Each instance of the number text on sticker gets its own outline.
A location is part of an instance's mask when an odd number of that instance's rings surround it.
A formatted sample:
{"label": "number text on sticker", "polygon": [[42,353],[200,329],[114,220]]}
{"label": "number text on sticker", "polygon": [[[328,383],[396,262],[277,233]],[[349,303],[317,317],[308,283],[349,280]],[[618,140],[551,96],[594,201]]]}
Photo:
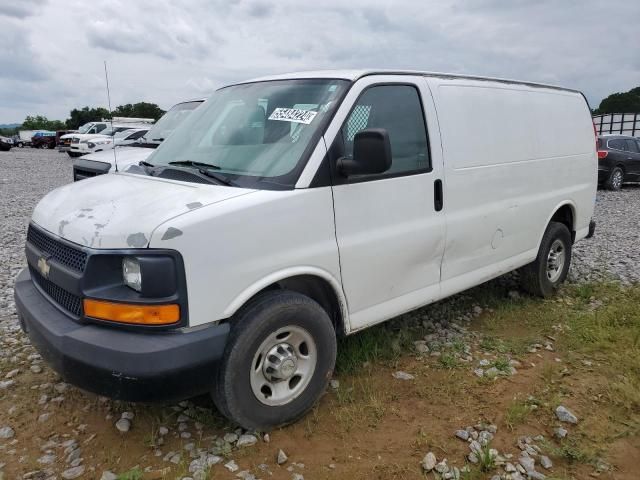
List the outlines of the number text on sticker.
{"label": "number text on sticker", "polygon": [[310,124],[311,122],[318,113],[314,111],[296,109],[284,108],[276,108],[271,114],[268,119],[271,120],[287,121],[290,122],[306,124]]}

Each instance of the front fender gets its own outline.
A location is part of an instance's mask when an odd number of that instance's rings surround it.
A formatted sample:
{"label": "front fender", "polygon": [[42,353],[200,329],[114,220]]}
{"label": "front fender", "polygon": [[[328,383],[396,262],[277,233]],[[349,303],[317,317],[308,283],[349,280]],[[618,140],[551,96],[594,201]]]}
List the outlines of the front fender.
{"label": "front fender", "polygon": [[313,266],[299,266],[282,269],[264,277],[250,285],[230,302],[224,312],[224,317],[231,317],[248,301],[254,296],[269,286],[280,281],[296,276],[307,275],[321,278],[329,283],[340,304],[341,314],[344,321],[345,328],[349,329],[348,311],[346,298],[339,282],[330,272]]}

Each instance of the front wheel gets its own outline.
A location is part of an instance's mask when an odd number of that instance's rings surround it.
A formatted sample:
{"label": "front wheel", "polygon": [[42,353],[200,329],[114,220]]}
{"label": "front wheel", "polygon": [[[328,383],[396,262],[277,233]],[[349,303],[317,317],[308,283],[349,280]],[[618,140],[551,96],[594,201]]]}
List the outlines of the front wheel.
{"label": "front wheel", "polygon": [[522,269],[521,276],[523,287],[531,294],[542,297],[548,297],[552,295],[566,278],[570,266],[572,249],[572,244],[570,231],[564,224],[557,222],[551,222],[547,228],[541,242],[536,260]]}
{"label": "front wheel", "polygon": [[294,422],[303,416],[313,407],[327,387],[335,365],[337,347],[335,332],[331,320],[323,308],[309,297],[291,291],[280,290],[266,292],[258,296],[236,315],[220,367],[212,396],[217,407],[225,416],[246,429],[265,431]]}

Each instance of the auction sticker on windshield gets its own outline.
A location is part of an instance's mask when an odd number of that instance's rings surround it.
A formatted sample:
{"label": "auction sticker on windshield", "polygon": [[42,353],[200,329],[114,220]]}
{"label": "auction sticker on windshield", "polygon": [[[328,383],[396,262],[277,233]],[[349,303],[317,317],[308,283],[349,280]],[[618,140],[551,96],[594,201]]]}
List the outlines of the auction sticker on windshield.
{"label": "auction sticker on windshield", "polygon": [[276,108],[268,118],[270,120],[275,120],[306,124],[310,124],[311,122],[318,113],[315,111],[304,110],[287,108]]}

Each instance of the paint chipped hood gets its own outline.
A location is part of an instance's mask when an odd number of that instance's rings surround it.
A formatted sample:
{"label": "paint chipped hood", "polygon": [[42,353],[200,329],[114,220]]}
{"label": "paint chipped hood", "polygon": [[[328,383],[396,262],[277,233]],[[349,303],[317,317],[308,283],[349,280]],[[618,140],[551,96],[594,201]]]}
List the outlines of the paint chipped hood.
{"label": "paint chipped hood", "polygon": [[205,184],[188,183],[124,173],[123,174],[103,175],[95,178],[72,183],[50,192],[37,205],[32,216],[32,221],[44,229],[74,243],[95,248],[140,248],[147,247],[154,229],[164,222],[202,207],[254,192],[253,190]]}

